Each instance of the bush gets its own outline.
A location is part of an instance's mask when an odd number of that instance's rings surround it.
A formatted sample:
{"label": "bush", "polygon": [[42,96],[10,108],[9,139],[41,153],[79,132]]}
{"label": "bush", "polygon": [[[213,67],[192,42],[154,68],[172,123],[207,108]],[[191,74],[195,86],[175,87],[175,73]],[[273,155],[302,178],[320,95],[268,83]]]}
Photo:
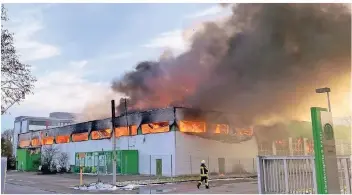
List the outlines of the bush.
{"label": "bush", "polygon": [[10,157],[8,157],[7,160],[7,170],[15,170],[16,168],[16,158],[12,156]]}
{"label": "bush", "polygon": [[52,168],[52,166],[50,166],[47,164],[43,164],[41,168],[41,169],[42,174],[56,174],[57,172],[57,170]]}

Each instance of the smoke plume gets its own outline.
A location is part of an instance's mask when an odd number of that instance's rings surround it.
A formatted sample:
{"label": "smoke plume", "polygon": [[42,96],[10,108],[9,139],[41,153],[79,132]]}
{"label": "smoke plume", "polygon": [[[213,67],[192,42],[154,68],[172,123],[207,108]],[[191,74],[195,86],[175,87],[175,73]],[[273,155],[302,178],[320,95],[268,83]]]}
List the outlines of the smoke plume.
{"label": "smoke plume", "polygon": [[[336,95],[340,85],[350,85],[351,35],[351,12],[347,6],[340,4],[237,4],[232,7],[233,13],[224,24],[213,22],[205,23],[202,30],[194,35],[190,48],[187,52],[175,57],[169,53],[165,54],[157,61],[147,61],[139,63],[134,70],[128,73],[121,79],[115,79],[112,83],[113,91],[126,95],[129,99],[128,103],[129,109],[146,109],[173,105],[235,113],[237,125],[246,126],[276,117],[286,117],[293,118],[301,112],[309,112],[309,107],[318,105],[303,105],[311,96],[315,96],[315,88],[328,86],[332,88],[332,93]],[[343,78],[343,82],[333,84],[334,80]]]}

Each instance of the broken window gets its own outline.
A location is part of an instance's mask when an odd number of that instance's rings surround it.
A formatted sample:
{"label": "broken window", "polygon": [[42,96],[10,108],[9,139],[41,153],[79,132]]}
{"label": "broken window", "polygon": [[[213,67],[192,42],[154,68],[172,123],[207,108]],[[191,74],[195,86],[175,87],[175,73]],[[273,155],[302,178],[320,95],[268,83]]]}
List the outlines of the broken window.
{"label": "broken window", "polygon": [[93,131],[91,133],[91,139],[93,140],[97,140],[101,139],[110,138],[111,136],[111,129],[107,129],[103,130]]}
{"label": "broken window", "polygon": [[87,141],[88,139],[88,132],[84,133],[82,133],[72,134],[72,141],[74,142]]}
{"label": "broken window", "polygon": [[158,123],[154,123],[142,124],[141,129],[142,127],[142,134],[157,133],[163,132],[167,132],[170,131],[169,122],[156,122]]}
{"label": "broken window", "polygon": [[193,121],[187,121],[181,120],[183,121],[179,121],[179,130],[182,132],[198,133],[202,133],[206,132],[206,124],[205,122]]}
{"label": "broken window", "polygon": [[57,136],[56,137],[56,142],[57,144],[62,143],[66,143],[70,142],[70,136],[68,135],[59,135]]}
{"label": "broken window", "polygon": [[[135,125],[130,126],[130,129],[129,129],[126,127],[121,127],[115,128],[115,136],[118,137],[132,135],[137,135],[137,126]],[[129,130],[131,131],[131,134],[129,134]]]}

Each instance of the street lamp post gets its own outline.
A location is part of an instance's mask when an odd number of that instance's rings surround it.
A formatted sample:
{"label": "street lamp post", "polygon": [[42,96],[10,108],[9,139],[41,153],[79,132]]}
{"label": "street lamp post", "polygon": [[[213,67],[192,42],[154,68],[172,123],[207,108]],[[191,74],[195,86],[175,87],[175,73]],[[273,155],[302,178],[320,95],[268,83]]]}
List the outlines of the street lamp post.
{"label": "street lamp post", "polygon": [[316,89],[316,93],[327,93],[328,107],[330,113],[331,111],[331,107],[329,94],[331,91],[331,89],[327,87],[323,87],[325,88],[320,88]]}

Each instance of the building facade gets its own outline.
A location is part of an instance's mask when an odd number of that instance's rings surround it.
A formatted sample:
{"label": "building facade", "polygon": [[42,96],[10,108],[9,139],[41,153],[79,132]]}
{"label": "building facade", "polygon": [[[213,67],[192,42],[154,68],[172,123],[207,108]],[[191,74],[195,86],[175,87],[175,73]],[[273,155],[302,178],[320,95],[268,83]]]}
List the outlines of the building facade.
{"label": "building facade", "polygon": [[15,118],[14,125],[14,134],[12,142],[13,142],[13,151],[15,156],[16,154],[16,150],[18,146],[18,138],[20,134],[27,134],[34,131],[43,130],[55,127],[63,126],[73,124],[74,122],[74,115],[70,113],[60,112],[54,112],[49,114],[49,117],[45,117],[25,116],[20,116]]}
{"label": "building facade", "polygon": [[[258,152],[252,129],[236,129],[231,122],[232,115],[216,112],[206,112],[192,109],[171,107],[173,108],[158,109],[141,112],[135,112],[116,117],[114,121],[116,132],[112,135],[110,119],[99,120],[36,131],[19,134],[18,148],[22,150],[37,148],[54,147],[58,148],[60,152],[68,153],[70,167],[75,170],[80,166],[84,166],[87,172],[112,173],[112,136],[117,137],[116,150],[122,153],[131,153],[125,157],[118,155],[118,169],[119,173],[132,174],[174,176],[181,175],[198,174],[200,161],[205,159],[212,173],[233,173],[237,171],[247,172],[254,169],[254,159]],[[85,153],[83,158],[77,154]],[[132,163],[137,167],[130,167]]]}

